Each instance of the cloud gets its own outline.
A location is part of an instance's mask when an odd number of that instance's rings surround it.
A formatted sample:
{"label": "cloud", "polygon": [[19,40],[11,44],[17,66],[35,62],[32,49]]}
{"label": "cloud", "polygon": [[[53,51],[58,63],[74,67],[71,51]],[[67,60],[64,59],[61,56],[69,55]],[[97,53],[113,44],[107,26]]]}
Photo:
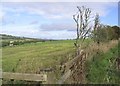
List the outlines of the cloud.
{"label": "cloud", "polygon": [[50,39],[71,39],[76,38],[76,32],[74,32],[70,31],[72,32],[66,31],[60,30],[62,31],[40,31],[39,34],[40,34],[39,37]]}
{"label": "cloud", "polygon": [[41,16],[45,18],[58,19],[72,18],[71,17],[75,12],[76,14],[77,9],[76,6],[80,6],[84,5],[92,9],[94,14],[96,12],[100,14],[100,16],[106,16],[109,12],[110,9],[108,8],[113,6],[117,5],[114,3],[96,2],[92,2],[86,3],[88,2],[84,3],[86,2],[58,2],[60,3],[54,2],[48,2],[50,3],[41,2],[35,3],[37,2],[29,3],[30,2],[26,3],[28,2],[24,3],[26,2],[23,2],[19,3],[3,3],[3,8],[13,12],[19,13],[26,12],[30,14],[33,14]]}
{"label": "cloud", "polygon": [[20,26],[16,26],[13,24],[12,26],[11,24],[6,26],[1,26],[2,29],[3,27],[2,32],[2,33],[11,34],[19,35],[26,34],[33,34],[38,32],[39,30],[36,29],[35,26],[31,25]]}
{"label": "cloud", "polygon": [[0,20],[2,20],[5,15],[5,12],[1,10],[3,9],[0,7]]}
{"label": "cloud", "polygon": [[40,22],[36,20],[31,22],[30,21],[30,25],[34,24],[38,24]]}
{"label": "cloud", "polygon": [[46,31],[74,31],[76,28],[75,24],[67,23],[53,23],[51,24],[43,24],[40,26],[41,30]]}
{"label": "cloud", "polygon": [[[50,39],[66,39],[75,38],[76,36],[75,32],[76,34],[76,32],[64,30],[56,31],[58,30],[45,31],[47,30],[42,30],[36,27],[36,29],[34,25],[30,25],[20,26],[8,25],[10,26],[5,26],[1,27],[0,28],[5,28],[1,30],[3,31],[0,31],[0,33],[13,35],[17,36],[32,37],[36,38],[40,38],[47,39],[45,38]],[[9,29],[7,28],[9,27]]]}

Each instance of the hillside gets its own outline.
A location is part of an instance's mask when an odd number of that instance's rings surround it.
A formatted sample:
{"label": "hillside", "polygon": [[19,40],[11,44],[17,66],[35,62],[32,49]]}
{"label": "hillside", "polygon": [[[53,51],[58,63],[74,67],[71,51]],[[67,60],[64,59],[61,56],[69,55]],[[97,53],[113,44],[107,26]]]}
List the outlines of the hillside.
{"label": "hillside", "polygon": [[43,42],[48,40],[42,39],[33,38],[23,37],[15,36],[4,34],[0,34],[0,39],[3,39],[1,40],[0,40],[2,44],[0,45],[1,47],[10,46],[10,42],[12,42],[12,45],[19,45],[27,43],[30,43]]}
{"label": "hillside", "polygon": [[42,40],[44,39],[31,38],[26,37],[22,37],[10,35],[4,34],[0,34],[0,38],[3,40],[20,40],[31,39],[38,40]]}

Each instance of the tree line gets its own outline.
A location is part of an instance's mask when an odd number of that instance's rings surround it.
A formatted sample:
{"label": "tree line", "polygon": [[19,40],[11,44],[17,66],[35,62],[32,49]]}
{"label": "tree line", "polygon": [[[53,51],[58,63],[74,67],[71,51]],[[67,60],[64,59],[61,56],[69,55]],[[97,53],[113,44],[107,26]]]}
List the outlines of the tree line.
{"label": "tree line", "polygon": [[75,21],[76,25],[76,40],[74,44],[76,48],[76,52],[78,56],[79,55],[81,50],[82,50],[82,46],[84,45],[84,40],[88,38],[91,38],[95,41],[93,42],[97,42],[98,43],[107,41],[112,40],[119,39],[120,35],[119,36],[120,32],[120,27],[116,26],[112,26],[106,25],[101,24],[99,15],[97,12],[94,16],[92,13],[92,10],[91,9],[84,6],[77,6],[78,11],[73,15],[73,20]]}
{"label": "tree line", "polygon": [[118,40],[120,37],[119,33],[120,35],[120,27],[116,26],[102,25],[95,31],[93,31],[93,37],[94,41],[98,42],[98,43],[102,42],[106,42],[112,40]]}

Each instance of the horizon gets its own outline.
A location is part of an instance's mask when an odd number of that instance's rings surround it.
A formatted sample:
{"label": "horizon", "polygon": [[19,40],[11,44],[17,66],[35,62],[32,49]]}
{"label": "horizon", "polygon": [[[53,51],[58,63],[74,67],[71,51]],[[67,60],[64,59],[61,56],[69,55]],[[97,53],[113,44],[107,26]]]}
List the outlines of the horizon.
{"label": "horizon", "polygon": [[32,3],[26,2],[28,3],[23,2],[19,3],[11,3],[13,2],[5,3],[5,2],[0,5],[2,5],[2,9],[0,17],[2,20],[0,23],[0,28],[3,28],[0,34],[7,34],[15,36],[26,37],[34,38],[47,39],[75,39],[76,37],[76,25],[73,19],[72,20],[72,15],[74,15],[77,11],[77,6],[85,6],[91,8],[91,9],[94,15],[96,12],[99,13],[100,17],[100,22],[103,24],[113,26],[118,26],[118,3],[116,2],[89,2],[91,3],[84,2],[86,3],[80,2],[51,2],[47,3],[45,2],[41,2],[35,3],[37,2]]}

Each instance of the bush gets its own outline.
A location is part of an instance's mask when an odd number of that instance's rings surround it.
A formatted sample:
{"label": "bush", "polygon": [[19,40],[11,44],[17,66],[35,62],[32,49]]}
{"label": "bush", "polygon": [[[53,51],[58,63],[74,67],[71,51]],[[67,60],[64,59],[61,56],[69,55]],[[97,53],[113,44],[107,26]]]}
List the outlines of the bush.
{"label": "bush", "polygon": [[9,41],[2,41],[2,43],[1,47],[9,46]]}
{"label": "bush", "polygon": [[[88,61],[86,64],[87,68],[86,67],[87,74],[87,78],[86,76],[88,83],[93,83],[95,84],[102,83],[100,84],[105,83],[103,84],[107,83],[111,84],[120,83],[120,79],[119,75],[120,77],[119,71],[116,70],[114,63],[110,63],[109,61],[110,59],[115,60],[118,55],[118,48],[120,48],[120,45],[119,47],[117,46],[113,48],[108,51],[107,53],[99,52],[99,54],[95,54],[93,57],[93,60]],[[110,77],[110,81],[108,83],[106,79],[107,78]],[[110,66],[111,65],[113,66]]]}
{"label": "bush", "polygon": [[104,42],[112,40],[116,39],[115,40],[119,38],[120,37],[119,33],[120,35],[120,28],[117,26],[112,26],[114,27],[108,26],[102,26],[104,27],[98,28],[95,32],[94,30],[93,35],[94,41],[99,42]]}

